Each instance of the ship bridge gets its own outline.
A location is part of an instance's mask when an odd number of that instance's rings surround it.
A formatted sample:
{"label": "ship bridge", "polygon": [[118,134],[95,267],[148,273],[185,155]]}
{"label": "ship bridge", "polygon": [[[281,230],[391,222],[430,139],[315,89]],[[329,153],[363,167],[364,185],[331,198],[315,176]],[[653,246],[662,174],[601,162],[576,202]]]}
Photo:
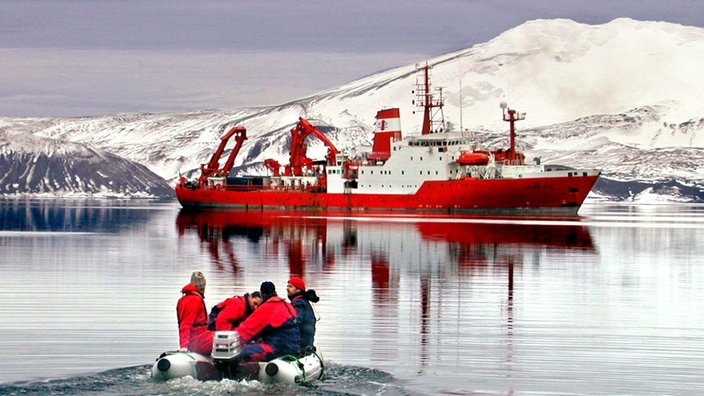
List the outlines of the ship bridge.
{"label": "ship bridge", "polygon": [[394,149],[401,146],[424,147],[455,146],[470,145],[472,144],[469,138],[459,133],[451,132],[447,132],[445,133],[441,133],[429,134],[420,136],[410,137],[404,142],[397,142],[394,145]]}

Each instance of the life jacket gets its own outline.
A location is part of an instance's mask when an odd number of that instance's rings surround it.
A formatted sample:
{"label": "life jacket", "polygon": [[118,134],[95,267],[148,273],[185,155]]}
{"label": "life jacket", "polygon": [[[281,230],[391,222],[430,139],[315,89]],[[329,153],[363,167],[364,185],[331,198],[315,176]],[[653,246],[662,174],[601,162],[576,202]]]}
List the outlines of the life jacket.
{"label": "life jacket", "polygon": [[244,304],[245,312],[243,317],[238,321],[233,323],[233,328],[237,327],[239,324],[251,314],[252,310],[248,302],[248,298],[249,294],[247,293],[242,296],[236,296],[225,300],[212,307],[208,319],[208,330],[212,331],[216,331],[216,319],[221,312],[230,304],[232,299],[242,299]]}

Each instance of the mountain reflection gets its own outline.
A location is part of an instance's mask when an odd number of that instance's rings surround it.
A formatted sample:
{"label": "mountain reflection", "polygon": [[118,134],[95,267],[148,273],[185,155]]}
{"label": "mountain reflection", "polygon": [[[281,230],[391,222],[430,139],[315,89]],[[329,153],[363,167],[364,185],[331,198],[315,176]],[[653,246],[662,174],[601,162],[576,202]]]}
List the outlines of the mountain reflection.
{"label": "mountain reflection", "polygon": [[147,223],[154,215],[153,211],[139,211],[129,210],[131,207],[129,201],[77,199],[67,199],[63,200],[51,199],[43,200],[21,199],[0,199],[0,230],[7,231],[34,232],[104,232],[111,233],[129,230]]}

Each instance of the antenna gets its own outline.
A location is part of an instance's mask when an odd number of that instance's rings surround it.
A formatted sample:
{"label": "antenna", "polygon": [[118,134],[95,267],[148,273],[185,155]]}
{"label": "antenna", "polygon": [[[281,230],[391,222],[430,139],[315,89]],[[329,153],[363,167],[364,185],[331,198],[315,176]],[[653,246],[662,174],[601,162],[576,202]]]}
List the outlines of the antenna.
{"label": "antenna", "polygon": [[525,120],[525,113],[520,113],[513,109],[508,108],[507,103],[502,101],[500,104],[500,108],[502,109],[503,117],[503,121],[509,122],[510,126],[510,146],[508,156],[507,156],[509,160],[514,161],[518,158],[516,154],[515,147],[515,122],[521,120]]}
{"label": "antenna", "polygon": [[[444,129],[444,115],[442,111],[444,104],[442,94],[442,89],[438,89],[439,95],[439,99],[435,100],[431,92],[429,71],[430,67],[426,62],[426,66],[418,69],[423,71],[422,77],[417,77],[416,86],[416,98],[415,102],[416,106],[424,108],[424,118],[421,133],[424,135],[434,132],[433,124],[440,124],[440,129]],[[439,114],[440,120],[435,120]],[[434,112],[433,109],[439,109]]]}
{"label": "antenna", "polygon": [[462,134],[464,130],[463,127],[463,120],[462,109],[463,105],[462,86],[462,82],[460,78],[459,83],[459,104],[460,124],[460,131]]}

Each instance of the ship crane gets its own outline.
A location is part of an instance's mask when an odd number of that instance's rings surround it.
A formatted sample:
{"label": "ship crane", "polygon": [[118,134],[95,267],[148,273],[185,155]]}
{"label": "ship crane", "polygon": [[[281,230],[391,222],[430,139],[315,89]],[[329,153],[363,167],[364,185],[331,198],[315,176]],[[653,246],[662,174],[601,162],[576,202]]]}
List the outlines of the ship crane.
{"label": "ship crane", "polygon": [[310,167],[314,162],[306,156],[307,146],[305,143],[305,139],[312,134],[324,143],[328,148],[328,152],[326,158],[327,164],[336,165],[336,158],[338,151],[330,140],[309,122],[303,118],[299,118],[299,122],[291,131],[291,145],[289,166],[285,167],[285,176],[303,176],[303,167]]}
{"label": "ship crane", "polygon": [[[246,128],[241,126],[237,126],[232,128],[224,135],[220,138],[221,142],[218,148],[211,158],[208,164],[201,164],[201,175],[199,178],[199,186],[203,187],[206,181],[209,177],[216,176],[227,177],[234,164],[235,159],[239,152],[246,137]],[[226,162],[222,168],[219,167],[219,161],[230,138],[236,134],[236,144],[231,152]]]}

